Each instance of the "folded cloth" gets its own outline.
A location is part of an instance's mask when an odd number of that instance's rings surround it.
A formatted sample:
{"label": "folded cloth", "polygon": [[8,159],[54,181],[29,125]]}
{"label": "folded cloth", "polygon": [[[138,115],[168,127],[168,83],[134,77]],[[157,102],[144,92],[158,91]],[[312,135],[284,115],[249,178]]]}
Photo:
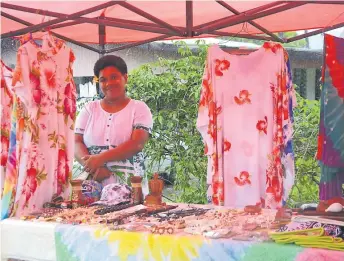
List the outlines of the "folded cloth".
{"label": "folded cloth", "polygon": [[315,220],[303,221],[299,221],[295,220],[284,226],[280,227],[280,229],[276,232],[282,232],[293,231],[309,229],[322,227],[324,230],[324,235],[327,236],[339,237],[343,239],[344,239],[344,227],[340,225],[335,225],[335,223],[331,224],[325,222],[334,222],[332,221],[328,221],[319,219],[319,221]]}
{"label": "folded cloth", "polygon": [[98,182],[94,180],[84,180],[82,184],[82,193],[85,200],[87,200],[88,203],[92,203],[99,200],[101,197],[102,189],[102,185]]}
{"label": "folded cloth", "polygon": [[116,183],[112,184],[110,184],[105,186],[102,191],[100,200],[93,203],[92,205],[116,205],[122,203],[127,202],[131,200],[131,189],[128,185]]}
{"label": "folded cloth", "polygon": [[292,231],[269,233],[270,237],[277,243],[284,244],[295,244],[304,247],[310,247],[328,249],[335,250],[344,251],[344,242],[342,238],[329,236],[325,236],[325,231],[323,227],[315,228],[301,230]]}

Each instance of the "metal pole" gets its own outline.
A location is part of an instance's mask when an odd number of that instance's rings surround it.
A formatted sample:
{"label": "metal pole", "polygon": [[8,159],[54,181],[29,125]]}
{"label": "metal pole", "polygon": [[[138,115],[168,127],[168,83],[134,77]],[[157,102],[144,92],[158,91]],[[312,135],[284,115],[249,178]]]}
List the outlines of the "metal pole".
{"label": "metal pole", "polygon": [[344,22],[342,23],[341,23],[327,27],[325,27],[325,28],[310,32],[300,35],[287,39],[287,41],[288,43],[303,39],[308,37],[323,33],[328,31],[342,27],[344,27]]}
{"label": "metal pole", "polygon": [[119,3],[121,6],[143,17],[157,24],[169,29],[170,30],[174,32],[178,35],[182,36],[183,35],[183,31],[174,26],[169,24],[170,23],[165,22],[154,16],[124,1]]}
{"label": "metal pole", "polygon": [[105,50],[105,53],[109,53],[114,52],[120,50],[121,50],[138,46],[144,44],[148,43],[165,39],[170,37],[170,35],[164,35],[160,36],[152,38],[142,41],[132,43],[118,47],[117,47],[111,49]]}
{"label": "metal pole", "polygon": [[[257,22],[252,21],[248,21],[248,23],[255,27],[262,32],[270,36],[276,41],[281,42],[285,42],[284,39],[281,38],[276,35],[265,28],[256,23]],[[242,13],[237,10],[229,5],[225,2],[221,0],[216,0],[219,4],[228,10],[237,15],[239,15]]]}
{"label": "metal pole", "polygon": [[[251,15],[255,13],[260,12],[263,10],[269,9],[273,7],[282,5],[283,3],[284,2],[276,1],[278,2],[274,2],[261,6],[242,12],[242,14],[247,15]],[[234,16],[236,15],[233,15],[218,19],[208,22],[195,26],[194,25],[194,30],[197,30],[202,28],[208,26],[228,20],[230,18],[236,17]]]}
{"label": "metal pole", "polygon": [[210,34],[220,36],[224,36],[240,38],[251,39],[266,41],[273,41],[273,39],[272,38],[268,36],[252,35],[248,34],[244,34],[230,33],[218,31],[215,31],[210,33]]}
{"label": "metal pole", "polygon": [[[99,44],[99,58],[103,57],[105,53],[106,34],[106,29],[105,25],[100,25],[98,26]],[[97,94],[100,94],[99,82],[97,85],[96,83],[96,88]],[[104,17],[104,13],[103,12],[99,18],[103,18]]]}
{"label": "metal pole", "polygon": [[[77,41],[64,36],[53,32],[51,32],[52,35],[63,40],[74,44],[89,50],[99,53],[99,52],[97,49],[80,42]],[[34,25],[31,23],[26,21],[19,18],[13,16],[2,11],[1,10],[0,15],[5,17],[9,19],[17,22],[24,25],[29,26]]]}
{"label": "metal pole", "polygon": [[193,36],[193,1],[191,0],[187,1],[186,2],[186,36],[191,37]]}
{"label": "metal pole", "polygon": [[[197,35],[199,35],[205,33],[210,33],[215,30],[217,30],[245,22],[263,17],[281,12],[306,4],[303,2],[293,2],[287,4],[266,10],[257,13],[249,11],[242,13],[238,15],[231,16],[227,18],[220,22],[215,23],[204,27],[199,30]],[[264,7],[263,5],[262,8]]]}
{"label": "metal pole", "polygon": [[[17,36],[25,34],[29,32],[35,32],[52,25],[60,23],[68,20],[72,20],[76,18],[78,18],[82,16],[102,9],[112,6],[119,3],[118,1],[110,1],[81,11],[59,18],[53,20],[38,24],[26,27],[27,28],[20,29],[13,32],[5,33],[1,35],[1,38],[6,38],[14,36]],[[2,7],[6,8],[6,4],[2,3]]]}

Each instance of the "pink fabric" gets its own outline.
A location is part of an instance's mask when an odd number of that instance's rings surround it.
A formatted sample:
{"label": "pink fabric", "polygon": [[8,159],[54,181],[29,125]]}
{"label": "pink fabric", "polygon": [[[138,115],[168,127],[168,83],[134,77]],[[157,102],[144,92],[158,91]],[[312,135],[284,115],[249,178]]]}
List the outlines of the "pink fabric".
{"label": "pink fabric", "polygon": [[13,103],[13,94],[11,88],[12,74],[12,70],[5,65],[2,60],[0,60],[1,64],[1,87],[0,91],[1,103],[1,123],[1,153],[0,157],[1,157],[0,167],[1,177],[0,176],[1,192],[2,192],[3,187],[7,161],[8,157],[10,141],[11,123],[11,115]]}
{"label": "pink fabric", "polygon": [[344,252],[328,250],[321,249],[307,248],[299,254],[296,259],[296,261],[340,261],[344,260]]}
{"label": "pink fabric", "polygon": [[25,118],[18,119],[16,137],[17,141],[17,148],[20,152],[15,159],[13,171],[6,171],[4,194],[7,203],[2,212],[10,216],[20,216],[41,208],[45,202],[51,201],[54,194],[60,195],[68,200],[70,193],[70,187],[69,182],[71,175],[74,152],[74,125],[76,109],[76,99],[75,86],[73,80],[72,65],[75,58],[71,49],[61,41],[53,38],[50,34],[46,34],[43,39],[43,44],[39,47],[32,39],[21,46],[18,51],[16,68],[13,73],[13,91],[22,103],[18,111],[25,111]]}
{"label": "pink fabric", "polygon": [[[311,4],[307,4],[302,6],[255,20],[258,24],[273,32],[303,30],[308,29],[322,28],[344,22],[344,5]],[[132,5],[172,25],[177,26],[185,27],[185,1],[127,1]],[[107,1],[80,1],[76,4],[72,1],[12,1],[8,0],[3,2],[62,13],[71,14],[90,7],[98,5]],[[193,10],[193,22],[195,26],[212,21],[234,15],[215,1],[194,1]],[[146,40],[161,35],[157,33],[147,32],[111,27],[107,27],[106,43],[120,43]],[[89,43],[99,43],[98,30],[98,26],[93,24],[80,24],[75,26],[57,29],[56,32],[79,41]],[[153,22],[119,5],[115,5],[104,10],[99,10],[84,17],[98,17],[104,11],[107,17],[125,19],[149,23]],[[3,8],[5,12],[29,22],[35,24],[54,19],[55,18]],[[241,12],[267,4],[275,1],[246,1],[226,1],[231,6]],[[4,33],[26,27],[1,16],[1,32]],[[242,24],[232,26],[219,30],[225,32],[238,33],[242,28]],[[263,34],[260,30],[246,23],[245,34]],[[205,34],[201,37],[208,37],[214,35]],[[172,37],[175,39],[184,37]]]}
{"label": "pink fabric", "polygon": [[[204,140],[208,159],[208,168],[207,183],[211,186],[210,195],[214,204],[232,207],[243,207],[247,205],[255,205],[265,201],[265,207],[275,208],[283,206],[283,201],[287,198],[294,180],[294,163],[292,154],[282,157],[284,137],[289,141],[289,137],[292,132],[292,125],[287,123],[290,119],[288,115],[289,105],[293,103],[287,89],[287,83],[291,83],[288,72],[286,59],[287,55],[281,45],[273,43],[265,43],[260,49],[246,56],[231,55],[221,50],[217,45],[209,48],[204,76],[197,123],[198,128]],[[284,177],[282,169],[282,163],[286,169]]]}

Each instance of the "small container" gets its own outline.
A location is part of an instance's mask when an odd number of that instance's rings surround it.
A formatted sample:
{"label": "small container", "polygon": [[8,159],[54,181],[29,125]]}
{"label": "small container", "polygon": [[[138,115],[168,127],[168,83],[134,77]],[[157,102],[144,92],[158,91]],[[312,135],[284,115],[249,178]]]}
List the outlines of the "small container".
{"label": "small container", "polygon": [[142,204],[143,202],[142,184],[142,177],[138,176],[134,176],[130,177],[130,178],[132,189],[132,200],[134,204]]}
{"label": "small container", "polygon": [[82,186],[83,180],[71,180],[72,190],[72,196],[71,201],[72,199],[72,208],[76,208],[79,207],[79,202],[81,201],[82,197]]}

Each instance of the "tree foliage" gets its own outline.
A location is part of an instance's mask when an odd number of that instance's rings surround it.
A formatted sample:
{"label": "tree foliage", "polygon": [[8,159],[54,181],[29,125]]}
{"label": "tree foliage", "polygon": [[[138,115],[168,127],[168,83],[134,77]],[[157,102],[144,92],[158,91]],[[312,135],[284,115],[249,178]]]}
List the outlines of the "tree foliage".
{"label": "tree foliage", "polygon": [[[156,63],[144,65],[131,73],[129,78],[128,89],[129,96],[135,99],[140,99],[146,102],[152,111],[154,119],[153,136],[144,150],[148,156],[148,171],[150,175],[155,166],[167,160],[172,160],[172,164],[166,169],[175,175],[174,187],[178,201],[194,203],[205,203],[206,197],[206,180],[207,160],[203,153],[204,147],[199,133],[196,128],[196,123],[201,83],[207,46],[199,43],[199,53],[193,53],[184,42],[179,42],[179,52],[183,58],[176,60],[169,60],[162,58]],[[307,100],[298,95],[298,106],[295,110],[294,143],[296,170],[296,181],[288,203],[292,207],[300,202],[315,201],[318,197],[319,168],[315,159],[315,155],[317,147],[317,137],[319,118],[319,102]]]}
{"label": "tree foliage", "polygon": [[200,51],[196,54],[192,53],[190,49],[186,46],[184,42],[180,42],[179,54],[183,57],[177,60],[168,60],[161,57],[157,63],[144,65],[130,74],[128,85],[128,93],[131,98],[144,100],[153,112],[154,125],[152,137],[145,148],[145,152],[148,157],[148,172],[152,172],[153,167],[162,163],[167,160],[172,160],[173,163],[165,170],[175,175],[174,188],[178,192],[177,200],[185,202],[205,203],[206,179],[206,167],[207,161],[203,153],[204,149],[202,140],[196,128],[196,123],[200,93],[200,89],[206,52],[206,46],[200,45]]}
{"label": "tree foliage", "polygon": [[298,93],[297,96],[298,105],[294,112],[295,119],[293,139],[295,156],[296,176],[295,184],[290,196],[289,205],[296,206],[305,202],[314,202],[318,201],[318,186],[320,179],[320,169],[316,160],[318,127],[320,118],[320,102],[315,100],[313,101],[302,98]]}

